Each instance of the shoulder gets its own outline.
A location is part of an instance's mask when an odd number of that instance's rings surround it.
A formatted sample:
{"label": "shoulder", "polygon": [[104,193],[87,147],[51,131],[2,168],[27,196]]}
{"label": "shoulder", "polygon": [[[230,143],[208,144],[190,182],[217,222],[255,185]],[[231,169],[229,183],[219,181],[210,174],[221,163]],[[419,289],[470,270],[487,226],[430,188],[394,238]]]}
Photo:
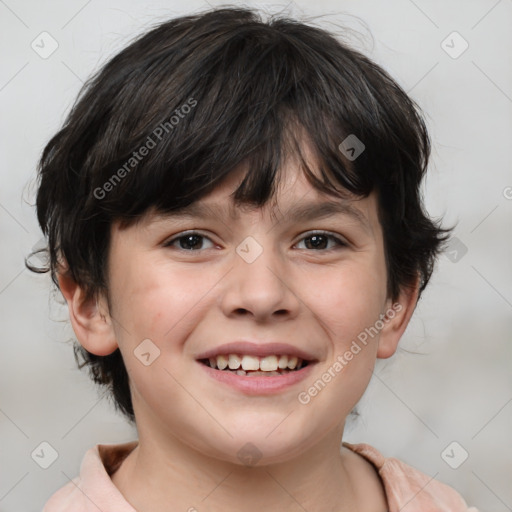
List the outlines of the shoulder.
{"label": "shoulder", "polygon": [[345,447],[362,456],[374,466],[380,476],[385,492],[390,512],[401,510],[407,506],[407,512],[419,512],[427,510],[435,510],[439,512],[479,512],[473,507],[469,508],[459,493],[454,489],[412,467],[396,458],[383,456],[376,448],[364,443],[359,444],[343,443]]}
{"label": "shoulder", "polygon": [[363,510],[382,511],[387,511],[387,500],[381,480],[376,469],[371,462],[366,459],[347,447],[343,447],[342,453],[350,479],[351,485],[356,495],[359,509]]}
{"label": "shoulder", "polygon": [[85,512],[103,510],[116,510],[116,512],[135,512],[112,482],[110,475],[137,444],[135,442],[115,445],[96,445],[85,453],[81,463],[79,476],[75,477],[54,493],[46,503],[42,512]]}
{"label": "shoulder", "polygon": [[45,504],[42,512],[64,512],[73,510],[72,505],[76,503],[76,493],[80,482],[80,478],[76,477],[55,492]]}

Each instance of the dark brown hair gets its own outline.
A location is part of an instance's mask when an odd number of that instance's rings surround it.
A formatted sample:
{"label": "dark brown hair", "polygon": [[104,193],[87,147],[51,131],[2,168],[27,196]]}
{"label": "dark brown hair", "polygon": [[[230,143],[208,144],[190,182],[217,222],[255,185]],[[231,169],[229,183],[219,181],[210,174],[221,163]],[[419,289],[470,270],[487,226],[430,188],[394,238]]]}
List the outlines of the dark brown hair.
{"label": "dark brown hair", "polygon": [[[111,223],[120,219],[122,228],[133,224],[152,207],[158,212],[172,211],[196,201],[214,189],[231,171],[244,163],[248,170],[233,200],[261,207],[273,196],[282,161],[291,150],[300,157],[308,180],[316,189],[339,196],[347,191],[361,198],[376,190],[384,239],[389,297],[396,299],[401,288],[421,279],[420,292],[427,286],[437,254],[448,233],[425,214],[419,187],[429,162],[430,140],[418,107],[382,68],[323,29],[277,15],[264,22],[257,11],[244,8],[221,8],[164,22],[143,35],[111,59],[83,87],[61,130],[46,145],[38,167],[37,217],[48,243],[49,266],[40,268],[25,262],[34,272],[50,272],[55,285],[59,261],[65,261],[70,275],[90,297],[109,293],[106,268]],[[93,380],[110,388],[116,406],[133,422],[134,418],[128,376],[119,349],[107,356],[96,356],[75,343],[75,356],[89,366]],[[299,132],[306,133],[320,161],[321,181],[314,176],[301,155]],[[364,143],[364,151],[355,158],[340,146],[349,135]]]}

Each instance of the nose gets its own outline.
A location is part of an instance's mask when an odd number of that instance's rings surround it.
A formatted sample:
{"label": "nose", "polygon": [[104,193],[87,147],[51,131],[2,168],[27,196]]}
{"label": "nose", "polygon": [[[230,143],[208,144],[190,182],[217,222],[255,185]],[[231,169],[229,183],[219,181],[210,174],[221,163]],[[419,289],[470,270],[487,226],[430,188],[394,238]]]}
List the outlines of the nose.
{"label": "nose", "polygon": [[294,287],[293,280],[285,262],[269,244],[260,244],[263,250],[256,259],[252,262],[236,253],[234,257],[234,268],[227,275],[224,284],[224,293],[222,301],[222,308],[226,316],[251,316],[255,321],[262,322],[279,319],[289,320],[298,314],[301,302]]}

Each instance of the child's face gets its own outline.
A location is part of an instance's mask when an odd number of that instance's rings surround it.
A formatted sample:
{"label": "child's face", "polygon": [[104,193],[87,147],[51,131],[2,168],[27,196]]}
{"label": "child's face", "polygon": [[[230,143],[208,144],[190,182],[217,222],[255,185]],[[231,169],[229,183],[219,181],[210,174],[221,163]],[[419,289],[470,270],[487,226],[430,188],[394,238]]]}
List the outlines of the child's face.
{"label": "child's face", "polygon": [[[311,447],[330,431],[339,430],[368,385],[376,357],[390,357],[406,325],[399,325],[402,313],[396,313],[375,336],[375,325],[382,328],[382,317],[393,306],[386,293],[386,270],[382,231],[378,220],[376,195],[349,203],[361,219],[344,212],[316,219],[311,216],[294,221],[286,212],[293,207],[340,201],[318,193],[290,159],[286,166],[277,196],[278,210],[273,218],[267,209],[237,211],[239,218],[164,219],[148,216],[139,224],[122,231],[113,225],[109,261],[109,281],[112,303],[113,332],[122,353],[131,382],[132,396],[141,443],[145,435],[159,444],[172,437],[210,456],[241,463],[237,454],[249,442],[264,456],[261,462],[284,460]],[[254,387],[245,391],[215,378],[197,358],[212,349],[239,340],[252,340],[259,344],[286,343],[306,353],[317,362],[308,366],[302,379],[279,390],[255,391]],[[229,195],[244,177],[240,171],[199,202],[214,207],[226,207],[230,202]],[[164,247],[164,243],[193,228],[206,238],[175,240],[172,246]],[[328,231],[348,244],[340,247],[332,238],[311,239],[315,231]],[[283,377],[241,377],[237,379],[279,379]],[[373,328],[372,333],[363,344],[365,328]]]}

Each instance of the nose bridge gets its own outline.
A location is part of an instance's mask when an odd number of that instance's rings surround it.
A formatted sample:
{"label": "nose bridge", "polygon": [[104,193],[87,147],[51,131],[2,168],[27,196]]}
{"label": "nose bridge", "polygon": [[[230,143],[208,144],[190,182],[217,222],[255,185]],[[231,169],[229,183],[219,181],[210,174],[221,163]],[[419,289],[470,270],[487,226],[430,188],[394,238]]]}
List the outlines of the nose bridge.
{"label": "nose bridge", "polygon": [[248,236],[235,248],[234,269],[230,272],[229,283],[224,298],[225,313],[229,315],[238,312],[250,313],[256,317],[261,318],[277,313],[281,315],[287,312],[291,314],[296,312],[298,305],[298,301],[287,282],[286,262],[282,259],[271,241],[272,235],[259,230],[258,234]]}

